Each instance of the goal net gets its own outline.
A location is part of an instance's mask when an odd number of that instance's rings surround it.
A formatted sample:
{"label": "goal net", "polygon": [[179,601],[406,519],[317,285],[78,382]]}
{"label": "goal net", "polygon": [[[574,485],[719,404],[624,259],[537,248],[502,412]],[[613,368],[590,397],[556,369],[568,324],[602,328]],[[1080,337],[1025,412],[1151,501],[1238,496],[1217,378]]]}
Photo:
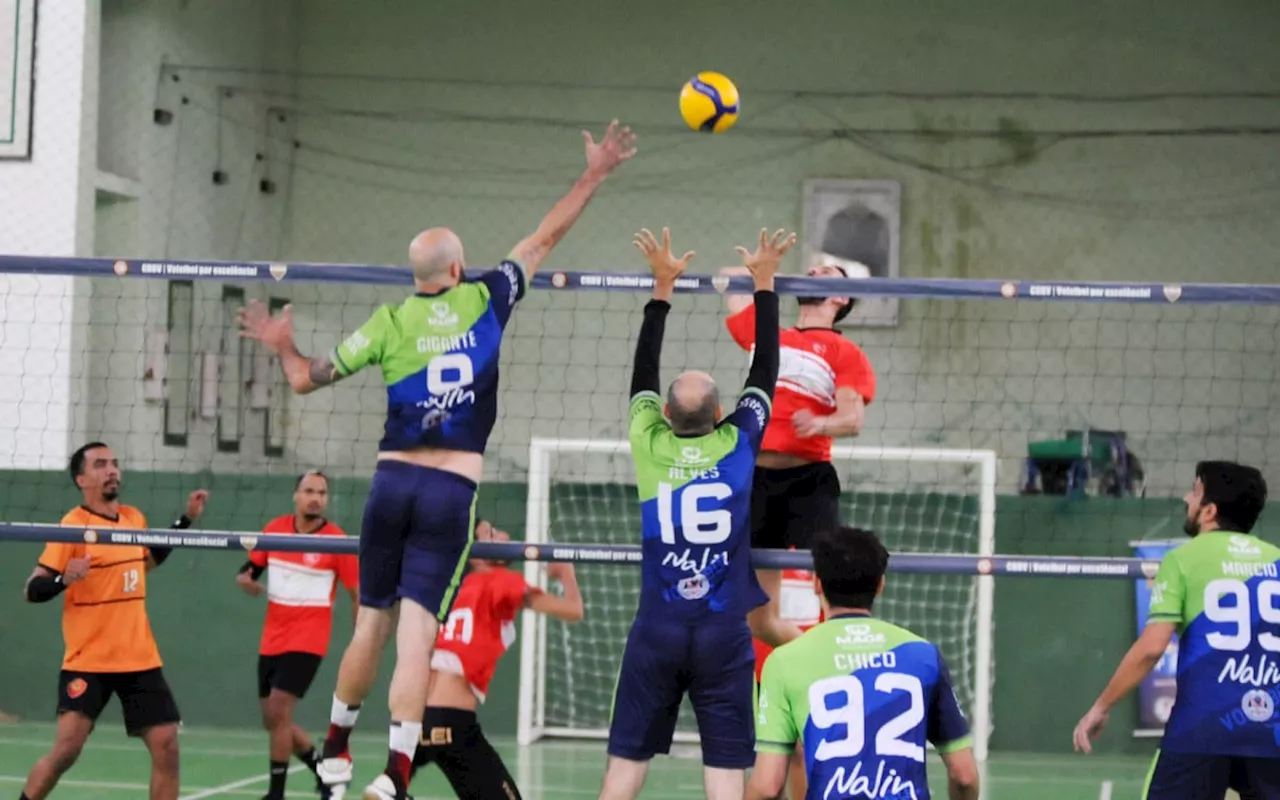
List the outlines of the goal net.
{"label": "goal net", "polygon": [[[837,447],[832,456],[843,486],[842,519],[848,524],[873,529],[893,552],[990,555],[994,552],[996,456],[994,452],[924,448]],[[586,619],[571,625],[526,612],[521,653],[520,740],[527,743],[544,736],[603,738],[607,733],[615,682],[627,636],[638,602],[640,573],[633,564],[583,566],[578,569],[579,585],[590,606]],[[638,543],[641,522],[629,445],[623,441],[538,439],[530,445],[526,540],[581,545]],[[994,674],[992,577],[971,575],[893,574],[876,612],[938,644],[953,669],[959,701],[970,713],[979,757],[984,758],[991,717],[991,691]],[[690,709],[684,708],[679,717],[677,740],[696,742],[696,725]],[[531,564],[526,575],[537,581],[542,572]]]}

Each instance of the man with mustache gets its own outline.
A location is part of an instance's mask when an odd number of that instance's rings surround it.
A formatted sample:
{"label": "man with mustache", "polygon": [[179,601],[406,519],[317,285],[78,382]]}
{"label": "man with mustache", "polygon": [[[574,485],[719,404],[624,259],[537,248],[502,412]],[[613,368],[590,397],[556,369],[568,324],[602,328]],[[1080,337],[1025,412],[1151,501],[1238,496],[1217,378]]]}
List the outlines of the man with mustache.
{"label": "man with mustache", "polygon": [[[160,668],[162,664],[146,611],[147,573],[167,560],[171,548],[62,542],[47,544],[24,588],[27,602],[43,603],[65,593],[62,624],[66,650],[60,679],[54,747],[32,767],[20,800],[42,800],[51,793],[61,776],[75,763],[98,718],[113,694],[119,696],[128,735],[141,738],[151,755],[150,800],[177,800],[179,787],[178,732],[179,710]],[[120,504],[121,476],[119,462],[107,444],[92,441],[75,451],[70,460],[69,473],[82,495],[82,504],[65,515],[60,524],[75,527],[147,529],[146,519],[138,509]],[[185,514],[171,526],[176,529],[187,529],[203,512],[209,492],[199,489],[189,496]]]}

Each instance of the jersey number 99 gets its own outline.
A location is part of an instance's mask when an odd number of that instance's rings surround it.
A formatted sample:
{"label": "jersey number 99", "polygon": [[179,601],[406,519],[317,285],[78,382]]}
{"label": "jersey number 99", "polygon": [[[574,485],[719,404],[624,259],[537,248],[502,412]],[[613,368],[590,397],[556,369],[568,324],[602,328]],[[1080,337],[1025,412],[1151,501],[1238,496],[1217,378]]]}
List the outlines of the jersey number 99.
{"label": "jersey number 99", "polygon": [[[689,484],[684,487],[680,497],[681,527],[686,542],[695,545],[717,545],[728,539],[732,531],[732,516],[728,509],[718,508],[704,511],[699,508],[699,503],[704,500],[719,502],[732,496],[732,489],[725,483],[715,482],[702,484]],[[671,483],[659,482],[658,487],[658,513],[662,543],[676,545],[676,534],[673,516],[673,501],[674,491]]]}
{"label": "jersey number 99", "polygon": [[[1250,587],[1241,581],[1232,579],[1221,579],[1210,582],[1206,587],[1204,594],[1204,616],[1212,622],[1233,626],[1234,630],[1229,632],[1216,631],[1206,635],[1206,642],[1214,649],[1224,651],[1243,651],[1253,642],[1252,617],[1252,601]],[[1280,625],[1280,580],[1263,580],[1256,585],[1256,602],[1258,614],[1262,622],[1273,625]],[[1263,631],[1257,635],[1257,641],[1263,649],[1272,652],[1280,652],[1280,637]],[[1233,603],[1229,605],[1222,604],[1225,598],[1233,598]]]}
{"label": "jersey number 99", "polygon": [[[866,716],[864,686],[859,677],[844,675],[820,680],[811,685],[809,692],[810,720],[821,731],[823,738],[814,753],[818,761],[858,757],[864,749],[869,720]],[[901,739],[921,725],[926,715],[922,681],[916,676],[904,673],[887,672],[877,675],[873,684],[875,691],[887,694],[906,692],[910,702],[908,708],[875,730],[874,754],[880,757],[904,757],[919,762],[925,762],[924,746]]]}

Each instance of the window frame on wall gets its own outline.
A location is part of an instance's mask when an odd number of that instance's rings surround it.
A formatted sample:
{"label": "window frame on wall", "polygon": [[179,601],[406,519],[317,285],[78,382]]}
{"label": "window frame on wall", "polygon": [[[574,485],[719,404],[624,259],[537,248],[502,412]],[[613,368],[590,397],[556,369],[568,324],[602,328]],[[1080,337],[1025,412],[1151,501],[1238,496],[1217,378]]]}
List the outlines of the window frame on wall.
{"label": "window frame on wall", "polygon": [[[246,373],[250,368],[248,361],[249,353],[239,332],[238,311],[245,303],[245,291],[242,287],[223,285],[221,296],[222,330],[219,346],[219,358],[216,431],[216,448],[218,452],[238,453],[244,433],[244,410]],[[227,413],[235,413],[234,437],[224,437],[224,418]],[[225,383],[224,375],[234,370],[236,379],[229,386]],[[224,397],[224,387],[230,391],[231,398]],[[228,399],[235,404],[233,408],[228,408]]]}
{"label": "window frame on wall", "polygon": [[[195,398],[194,378],[196,361],[195,354],[195,301],[194,280],[170,280],[167,287],[166,359],[170,362],[170,367],[166,370],[170,384],[165,396],[163,411],[163,445],[173,447],[186,447],[189,439],[189,424]],[[186,330],[186,352],[177,352],[175,331]],[[187,304],[185,318],[175,314],[175,307],[184,300],[179,296],[185,290]],[[176,381],[172,363],[181,363],[182,358],[186,359],[186,369],[179,371]],[[177,408],[174,396],[175,390],[179,390],[179,397],[186,399],[181,408]]]}
{"label": "window frame on wall", "polygon": [[[273,436],[276,432],[273,425],[273,419],[278,414],[280,419],[275,421],[279,423],[288,413],[288,400],[291,390],[283,371],[280,367],[278,357],[269,353],[268,374],[272,375],[273,384],[269,396],[270,400],[263,414],[264,424],[263,433],[264,455],[269,458],[279,458],[284,456],[285,444],[282,435],[277,443],[273,444]],[[274,296],[268,298],[267,306],[268,312],[273,317],[290,303],[289,299]],[[279,429],[283,429],[284,425],[278,424]]]}

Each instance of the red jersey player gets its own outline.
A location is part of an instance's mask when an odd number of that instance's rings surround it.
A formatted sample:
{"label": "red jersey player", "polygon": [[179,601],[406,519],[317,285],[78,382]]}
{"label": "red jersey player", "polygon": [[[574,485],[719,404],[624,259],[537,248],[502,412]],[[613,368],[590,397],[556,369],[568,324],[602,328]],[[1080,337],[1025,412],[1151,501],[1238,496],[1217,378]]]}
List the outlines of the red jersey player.
{"label": "red jersey player", "polygon": [[[319,760],[309,735],[292,720],[293,706],[305,695],[328,649],[332,624],[332,605],[340,582],[351,596],[354,617],[358,607],[358,565],[356,555],[347,555],[253,551],[237,576],[236,583],[250,596],[258,596],[263,588],[256,580],[268,569],[268,604],[260,646],[258,666],[258,691],[262,707],[263,725],[269,733],[270,761],[270,790],[263,800],[284,800],[289,758],[295,754],[314,774]],[[324,517],[328,499],[328,480],[320,471],[310,471],[299,477],[293,497],[296,513],[275,518],[262,529],[265,534],[312,534],[344,536],[344,531]],[[322,797],[327,797],[327,787],[316,781]]]}
{"label": "red jersey player", "polygon": [[[800,307],[796,326],[781,331],[779,371],[772,416],[766,429],[752,482],[752,548],[807,550],[815,532],[839,527],[839,477],[830,462],[833,438],[858,435],[862,428],[866,407],[875,397],[876,379],[871,364],[860,348],[837,332],[834,326],[852,311],[855,301],[848,297],[797,297]],[[757,570],[758,579],[771,601],[753,613],[752,630],[768,642],[757,641],[757,677],[769,652],[820,620],[810,573],[801,571]],[[727,328],[739,346],[749,351],[754,347],[755,311],[749,295],[728,296]],[[851,275],[846,266],[827,259],[806,271],[812,278],[844,278]],[[743,275],[742,268],[725,268],[721,275]]]}
{"label": "red jersey player", "polygon": [[[432,679],[423,721],[421,741],[414,758],[414,770],[431,763],[438,763],[458,797],[520,799],[520,792],[502,760],[485,737],[477,721],[476,708],[483,702],[498,661],[516,639],[516,617],[524,607],[571,623],[583,619],[584,608],[572,564],[551,563],[546,569],[549,577],[562,583],[563,597],[556,597],[526,583],[522,575],[499,562],[472,559],[449,615],[438,636],[432,659]],[[509,537],[483,520],[476,520],[476,540],[507,541]]]}

